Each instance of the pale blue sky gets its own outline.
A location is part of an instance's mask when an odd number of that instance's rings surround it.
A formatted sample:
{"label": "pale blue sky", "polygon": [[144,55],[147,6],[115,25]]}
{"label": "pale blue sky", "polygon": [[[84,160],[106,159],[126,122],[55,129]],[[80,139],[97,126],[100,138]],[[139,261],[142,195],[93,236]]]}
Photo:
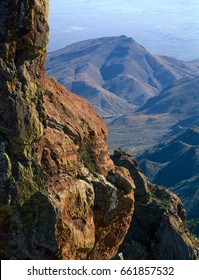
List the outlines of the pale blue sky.
{"label": "pale blue sky", "polygon": [[65,0],[60,1],[54,0],[50,0],[50,13],[49,17],[50,29],[50,38],[48,50],[51,51],[65,46],[71,43],[86,39],[95,38],[106,36],[114,36],[125,35],[134,38],[137,42],[141,44],[153,54],[169,55],[175,57],[186,60],[190,60],[199,58],[199,0],[120,0],[75,0],[71,1]]}

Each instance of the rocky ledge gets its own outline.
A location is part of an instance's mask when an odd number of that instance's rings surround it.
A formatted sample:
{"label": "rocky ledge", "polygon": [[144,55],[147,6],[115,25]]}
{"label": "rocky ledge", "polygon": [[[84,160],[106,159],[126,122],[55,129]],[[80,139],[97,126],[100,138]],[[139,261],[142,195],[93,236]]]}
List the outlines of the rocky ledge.
{"label": "rocky ledge", "polygon": [[[45,75],[44,63],[48,38],[48,0],[2,0],[0,4],[0,236],[0,259],[113,259],[121,249],[126,258],[137,258],[135,247],[144,246],[147,256],[151,254],[155,258],[167,258],[161,253],[166,243],[171,248],[184,247],[180,252],[173,255],[174,258],[197,258],[197,252],[196,241],[189,238],[184,227],[179,225],[184,218],[184,211],[177,197],[167,191],[163,191],[158,188],[156,193],[157,199],[152,199],[152,190],[137,165],[120,164],[123,160],[119,156],[114,164],[108,153],[107,146],[107,129],[102,120],[95,112],[89,102],[68,91],[52,79]],[[159,195],[164,197],[162,192],[168,194],[167,198],[170,202],[175,196],[176,202],[171,204],[168,209],[163,210]],[[144,219],[145,209],[151,206],[150,223]],[[154,227],[157,238],[155,245],[151,235]],[[138,227],[134,221],[139,219],[143,222],[143,227]],[[163,239],[163,234],[168,234],[167,243]],[[141,232],[139,243],[135,236]],[[178,242],[178,247],[174,246],[174,242]],[[152,253],[152,246],[157,253]],[[189,255],[184,251],[190,251]],[[139,258],[144,258],[144,254]]]}
{"label": "rocky ledge", "polygon": [[124,259],[143,260],[184,260],[199,259],[199,240],[189,232],[186,226],[186,212],[179,198],[169,190],[161,186],[154,185],[148,181],[140,169],[136,161],[127,154],[117,150],[112,157],[115,164],[128,168],[130,174],[134,181],[136,186],[135,193],[135,209],[129,230],[118,252]]}

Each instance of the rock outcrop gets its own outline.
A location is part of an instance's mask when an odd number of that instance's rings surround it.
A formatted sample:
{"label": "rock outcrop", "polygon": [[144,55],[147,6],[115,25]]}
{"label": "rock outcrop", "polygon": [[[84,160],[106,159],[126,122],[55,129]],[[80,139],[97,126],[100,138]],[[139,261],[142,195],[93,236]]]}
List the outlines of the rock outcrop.
{"label": "rock outcrop", "polygon": [[[182,255],[189,256],[183,252],[189,249],[192,254],[194,245],[186,240],[187,234],[181,235],[174,225],[184,218],[183,209],[177,197],[171,209],[165,210],[157,201],[153,203],[150,194],[150,188],[144,176],[132,160],[121,163],[121,159],[117,159],[117,167],[112,161],[107,150],[107,129],[102,120],[95,112],[89,102],[73,94],[49,77],[45,76],[44,63],[48,38],[48,26],[47,22],[48,8],[48,0],[2,0],[0,4],[0,237],[0,259],[112,259],[117,253],[118,249],[122,243],[132,221],[132,225],[123,246],[128,243],[129,233],[135,241],[136,233],[140,234],[140,240],[145,247],[153,243],[157,248],[160,244],[162,249],[157,249],[158,254],[150,254],[155,258],[166,257],[160,254],[165,246],[176,249],[172,244],[173,239],[184,245]],[[161,242],[154,243],[152,238],[148,231],[153,229],[153,224],[157,227],[155,232]],[[145,223],[145,209],[151,208],[151,212],[147,210],[150,219]],[[134,227],[134,219],[143,223],[142,227]],[[135,214],[134,216],[134,195],[135,183],[136,187],[135,197],[137,201]],[[165,240],[164,234],[168,234],[171,241]],[[174,196],[168,193],[170,201]],[[136,251],[130,256],[135,257],[137,252]],[[194,253],[191,258],[196,258]]]}
{"label": "rock outcrop", "polygon": [[[109,259],[115,255],[129,227],[134,207],[134,184],[128,172],[121,168],[116,168],[111,160],[107,151],[107,129],[102,120],[94,111],[90,103],[66,90],[52,79],[45,76],[44,63],[48,38],[48,1],[26,0],[12,0],[0,2],[0,134],[0,257],[8,259]],[[121,179],[121,184],[113,183],[118,175]],[[107,181],[109,172],[111,177],[111,182]]]}
{"label": "rock outcrop", "polygon": [[187,230],[185,220],[186,216],[186,212],[179,198],[174,194],[165,188],[163,187],[152,184],[148,181],[140,169],[136,161],[131,158],[128,154],[117,150],[112,157],[113,161],[119,165],[126,166],[129,170],[131,175],[135,182],[136,187],[135,192],[135,209],[130,228],[123,243],[119,249],[119,254],[122,254],[124,259],[163,260],[183,260],[199,259],[199,240],[195,237]]}

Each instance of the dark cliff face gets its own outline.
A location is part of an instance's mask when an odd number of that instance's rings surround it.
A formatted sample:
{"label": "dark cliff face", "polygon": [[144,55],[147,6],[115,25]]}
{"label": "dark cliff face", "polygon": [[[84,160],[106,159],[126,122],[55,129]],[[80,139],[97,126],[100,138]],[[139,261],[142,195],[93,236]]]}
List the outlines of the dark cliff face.
{"label": "dark cliff face", "polygon": [[[45,49],[47,45],[48,32],[47,15],[47,2],[38,4],[37,1],[1,1],[0,8],[0,48],[1,52],[0,61],[0,79],[1,83],[0,96],[0,142],[1,172],[0,185],[1,199],[0,203],[1,215],[1,256],[7,258],[31,258],[28,251],[29,243],[33,243],[29,238],[30,234],[39,235],[39,232],[34,232],[30,225],[36,212],[36,208],[41,211],[36,204],[40,197],[42,204],[42,208],[47,209],[43,212],[50,212],[54,218],[54,210],[45,195],[40,192],[42,181],[33,146],[39,139],[43,133],[45,117],[43,105],[43,94],[44,90],[41,86],[39,80],[44,70]],[[33,212],[26,212],[30,205],[32,205]],[[51,240],[52,246],[56,246],[55,238]],[[47,222],[43,227],[47,229]]]}
{"label": "dark cliff face", "polygon": [[42,133],[42,92],[38,80],[44,70],[45,50],[48,42],[47,5],[45,1],[36,2],[38,1],[1,1],[0,11],[1,17],[0,25],[1,33],[0,39],[1,59],[1,92],[2,104],[4,104],[4,108],[1,108],[1,114],[4,118],[1,122],[1,130],[6,134],[12,135],[12,140],[24,144],[28,144],[35,140],[38,140]]}
{"label": "dark cliff face", "polygon": [[[89,102],[73,94],[52,79],[45,76],[44,63],[48,38],[48,26],[47,22],[48,6],[48,1],[27,0],[23,1],[1,1],[0,6],[0,172],[0,259],[110,259],[115,256],[129,228],[134,210],[134,182],[128,170],[122,166],[116,167],[110,158],[107,149],[107,129],[102,120],[95,112]],[[147,199],[141,197],[143,193],[148,193],[143,177],[141,191],[137,190],[136,194],[140,202],[147,203]]]}

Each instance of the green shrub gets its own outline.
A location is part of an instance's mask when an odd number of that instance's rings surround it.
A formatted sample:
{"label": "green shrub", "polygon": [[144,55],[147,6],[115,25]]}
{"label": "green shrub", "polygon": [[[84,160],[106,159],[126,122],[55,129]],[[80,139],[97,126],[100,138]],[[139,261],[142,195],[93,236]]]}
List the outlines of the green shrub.
{"label": "green shrub", "polygon": [[83,162],[86,168],[92,173],[96,172],[95,162],[93,156],[93,155],[89,147],[90,146],[84,145],[83,145],[79,148],[79,152],[81,156]]}

